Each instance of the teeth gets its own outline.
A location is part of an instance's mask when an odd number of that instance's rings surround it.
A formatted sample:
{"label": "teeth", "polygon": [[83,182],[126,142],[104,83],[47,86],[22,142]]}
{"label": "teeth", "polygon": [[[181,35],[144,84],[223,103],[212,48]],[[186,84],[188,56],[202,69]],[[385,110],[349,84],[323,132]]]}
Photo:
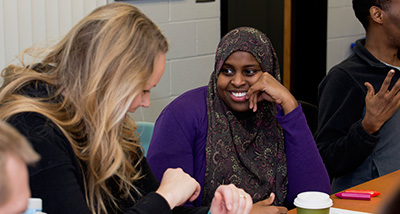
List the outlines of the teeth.
{"label": "teeth", "polygon": [[246,96],[247,92],[231,92],[232,95],[236,97],[241,97]]}

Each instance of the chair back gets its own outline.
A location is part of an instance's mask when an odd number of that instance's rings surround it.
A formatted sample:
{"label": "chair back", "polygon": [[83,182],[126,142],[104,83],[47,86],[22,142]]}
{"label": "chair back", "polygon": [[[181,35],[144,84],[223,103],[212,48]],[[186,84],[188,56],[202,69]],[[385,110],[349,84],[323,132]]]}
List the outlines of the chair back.
{"label": "chair back", "polygon": [[140,122],[136,122],[137,128],[137,132],[139,133],[140,139],[140,144],[144,149],[145,155],[146,157],[147,153],[152,136],[154,127],[154,123],[150,122],[138,121]]}
{"label": "chair back", "polygon": [[302,109],[304,113],[309,127],[313,135],[315,135],[316,132],[318,127],[318,107],[308,102],[304,101],[298,100],[298,103],[300,103],[302,107]]}

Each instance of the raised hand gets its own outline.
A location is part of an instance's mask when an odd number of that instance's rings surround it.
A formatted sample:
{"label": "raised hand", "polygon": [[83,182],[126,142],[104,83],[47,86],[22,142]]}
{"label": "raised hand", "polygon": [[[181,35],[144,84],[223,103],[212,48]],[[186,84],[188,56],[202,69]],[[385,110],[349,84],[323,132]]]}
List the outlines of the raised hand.
{"label": "raised hand", "polygon": [[218,187],[215,193],[211,204],[210,211],[213,214],[245,214],[249,213],[252,207],[252,201],[251,196],[242,189],[238,188],[232,184],[227,185],[222,185]]}
{"label": "raised hand", "polygon": [[247,97],[249,100],[250,109],[253,109],[254,113],[257,109],[257,103],[263,100],[267,100],[281,105],[283,110],[285,114],[288,114],[298,106],[297,100],[294,97],[287,89],[272,76],[268,72],[264,72],[262,76],[258,80],[257,82],[252,85],[249,89],[247,93]]}
{"label": "raised hand", "polygon": [[287,213],[288,211],[289,210],[285,207],[281,206],[271,206],[275,198],[275,194],[273,193],[271,193],[270,197],[262,201],[260,201],[254,204],[252,209],[250,213],[253,214],[278,214]]}
{"label": "raised hand", "polygon": [[366,106],[366,110],[365,115],[362,121],[362,125],[367,132],[371,134],[377,132],[388,119],[396,112],[400,105],[400,97],[399,93],[400,85],[400,79],[398,80],[390,91],[388,89],[391,81],[395,73],[393,69],[388,72],[388,73],[379,91],[375,95],[375,91],[373,87],[370,83],[366,82],[365,85],[367,88],[367,94],[365,98]]}
{"label": "raised hand", "polygon": [[172,169],[170,168],[165,171],[159,187],[156,192],[162,196],[168,203],[172,209],[176,206],[183,205],[187,200],[191,201],[195,200],[198,196],[200,192],[200,187],[199,183],[188,174],[184,172],[181,168]]}

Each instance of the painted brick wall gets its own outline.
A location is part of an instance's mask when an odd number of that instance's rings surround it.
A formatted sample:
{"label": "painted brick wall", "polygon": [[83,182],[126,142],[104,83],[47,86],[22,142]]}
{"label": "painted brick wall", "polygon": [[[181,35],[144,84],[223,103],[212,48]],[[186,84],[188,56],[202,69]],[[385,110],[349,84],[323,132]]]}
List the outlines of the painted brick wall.
{"label": "painted brick wall", "polygon": [[179,95],[188,90],[207,84],[214,65],[215,50],[220,38],[220,1],[197,3],[193,0],[134,0],[125,2],[135,5],[157,24],[166,36],[170,44],[170,49],[167,55],[167,60],[165,72],[157,87],[153,88],[150,95],[151,103],[150,108],[139,108],[136,112],[132,114],[136,121],[146,121],[155,122],[159,114],[166,105]]}
{"label": "painted brick wall", "polygon": [[339,63],[346,58],[352,53],[351,47],[351,43],[355,42],[356,40],[365,36],[365,31],[361,24],[355,16],[352,7],[352,0],[328,0],[328,21],[327,44],[327,73],[330,68]]}

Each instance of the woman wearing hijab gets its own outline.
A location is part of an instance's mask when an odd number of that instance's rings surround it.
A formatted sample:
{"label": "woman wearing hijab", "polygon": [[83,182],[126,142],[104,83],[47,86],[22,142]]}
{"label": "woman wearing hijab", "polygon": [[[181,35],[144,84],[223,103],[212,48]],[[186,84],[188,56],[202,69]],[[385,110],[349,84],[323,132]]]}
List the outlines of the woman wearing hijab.
{"label": "woman wearing hijab", "polygon": [[165,56],[168,49],[167,40],[156,25],[144,14],[134,6],[126,3],[113,3],[98,8],[74,26],[66,36],[47,52],[43,54],[44,58],[32,65],[11,65],[3,70],[4,82],[0,91],[0,118],[7,121],[25,135],[41,158],[37,165],[28,168],[32,197],[43,199],[43,212],[55,214],[124,213],[209,213],[248,213],[252,205],[250,196],[242,190],[231,184],[219,186],[210,207],[187,208],[178,206],[195,199],[200,191],[200,186],[194,179],[180,169],[167,169],[160,184],[149,168],[136,135],[136,125],[127,112],[133,112],[139,107],[149,107],[149,92],[159,81],[165,69]]}
{"label": "woman wearing hijab", "polygon": [[233,30],[223,37],[217,48],[215,66],[208,85],[186,92],[169,104],[160,115],[156,122],[147,158],[150,166],[159,180],[167,167],[180,167],[196,179],[202,187],[200,197],[193,203],[194,207],[211,203],[212,193],[219,184],[232,183],[242,188],[252,196],[254,202],[259,202],[257,207],[265,211],[278,210],[285,212],[284,206],[291,207],[296,196],[300,192],[313,190],[330,193],[329,178],[300,105],[287,89],[281,84],[277,58],[269,39],[261,32],[254,28],[242,27]]}

